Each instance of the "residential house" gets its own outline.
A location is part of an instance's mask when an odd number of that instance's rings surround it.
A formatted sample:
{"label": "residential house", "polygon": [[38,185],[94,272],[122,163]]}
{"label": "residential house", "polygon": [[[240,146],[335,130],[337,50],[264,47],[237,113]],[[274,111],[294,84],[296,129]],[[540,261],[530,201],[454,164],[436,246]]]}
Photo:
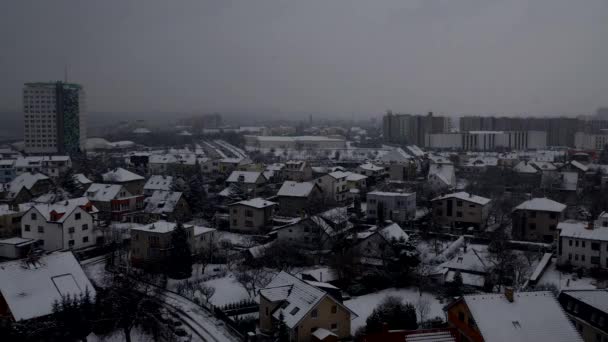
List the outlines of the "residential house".
{"label": "residential house", "polygon": [[460,336],[457,330],[453,328],[417,329],[419,330],[389,330],[387,325],[382,331],[376,333],[366,334],[360,337],[357,341],[364,342],[461,342]]}
{"label": "residential house", "polygon": [[449,260],[439,266],[440,272],[442,276],[440,283],[449,283],[453,281],[458,273],[461,276],[463,285],[480,290],[484,288],[486,278],[488,277],[493,265],[489,254],[485,248],[477,248],[471,246],[465,248],[457,253]]}
{"label": "residential house", "polygon": [[19,175],[25,173],[42,173],[51,178],[56,178],[65,173],[68,169],[72,168],[71,158],[68,156],[30,156],[26,157],[16,158],[14,166],[16,174]]}
{"label": "residential house", "polygon": [[311,166],[305,161],[287,161],[282,171],[285,178],[287,180],[298,182],[302,182],[312,180],[313,174]]}
{"label": "residential house", "polygon": [[124,186],[117,184],[106,184],[94,183],[85,191],[85,195],[100,211],[99,216],[100,220],[125,221],[130,220],[139,221],[137,214],[141,212],[144,207],[144,195],[132,195]]}
{"label": "residential house", "polygon": [[366,209],[367,219],[372,221],[381,220],[379,221],[389,220],[401,223],[409,220],[416,216],[416,193],[410,193],[386,192],[378,191],[374,191],[367,193],[367,204]]}
{"label": "residential house", "polygon": [[595,226],[594,222],[570,221],[564,222],[560,222],[557,226],[559,233],[558,251],[559,263],[563,265],[568,264],[577,267],[585,268],[589,269],[594,268],[608,268],[608,258],[605,253],[608,252],[608,227]]}
{"label": "residential house", "polygon": [[386,171],[384,167],[376,165],[372,163],[367,163],[359,165],[356,169],[356,173],[362,174],[368,177],[376,178],[376,179],[380,178],[384,175]]}
{"label": "residential house", "polygon": [[222,174],[227,174],[239,169],[247,168],[249,164],[252,164],[252,161],[248,158],[238,157],[236,158],[224,158],[219,160],[219,172],[224,173]]}
{"label": "residential house", "polygon": [[255,234],[264,233],[272,229],[272,219],[277,203],[269,201],[259,197],[253,199],[236,202],[229,205],[229,210],[230,230]]}
{"label": "residential house", "polygon": [[93,182],[94,181],[90,180],[85,174],[79,173],[73,175],[74,182],[75,182],[78,188],[84,190],[88,188]]}
{"label": "residential house", "polygon": [[12,237],[0,240],[0,257],[7,259],[19,259],[26,258],[32,251],[37,244],[37,240],[26,238],[24,238],[17,236]]}
{"label": "residential house", "polygon": [[357,233],[357,239],[358,241],[354,248],[357,252],[356,255],[359,255],[362,263],[377,265],[383,265],[386,260],[393,257],[391,250],[389,247],[392,242],[405,242],[410,238],[397,223],[392,223],[384,227],[374,227],[365,232]]}
{"label": "residential house", "polygon": [[144,206],[143,213],[147,215],[147,221],[151,221],[166,220],[176,222],[176,221],[183,222],[188,220],[191,216],[190,208],[182,193],[183,192],[155,190],[151,196],[144,199]]}
{"label": "residential house", "polygon": [[77,260],[71,252],[58,252],[46,255],[42,255],[38,258],[33,258],[4,262],[0,264],[0,318],[12,321],[23,321],[51,315],[55,303],[60,301],[67,296],[78,297],[88,292],[93,302],[96,296],[96,291]]}
{"label": "residential house", "polygon": [[194,226],[194,235],[192,243],[192,254],[199,254],[212,253],[218,246],[218,237],[217,230],[213,228],[206,227],[200,226]]}
{"label": "residential house", "polygon": [[489,214],[490,204],[491,200],[487,198],[470,194],[466,192],[458,192],[436,197],[431,200],[432,204],[432,208],[433,220],[436,225],[447,227],[465,229],[471,227],[476,230],[480,230],[486,226]]}
{"label": "residential house", "polygon": [[98,210],[86,197],[82,197],[50,204],[37,204],[32,206],[23,216],[21,220],[21,237],[38,240],[40,243],[40,247],[47,251],[63,250],[68,249],[79,249],[92,246],[96,244],[95,223],[96,217]]}
{"label": "residential house", "polygon": [[347,199],[347,195],[348,191],[347,182],[348,173],[340,171],[336,171],[324,175],[316,179],[316,183],[320,186],[323,191],[324,196],[327,201],[331,203],[344,203]]}
{"label": "residential house", "polygon": [[319,207],[316,205],[322,203],[323,196],[321,188],[315,182],[305,182],[285,181],[277,193],[277,199],[279,206],[279,214],[286,216],[298,216],[311,211],[315,211],[315,207]]}
{"label": "residential house", "polygon": [[559,294],[558,300],[565,312],[581,335],[585,342],[603,342],[608,341],[608,291],[605,289],[597,289],[593,290],[571,290],[563,291]]}
{"label": "residential house", "polygon": [[263,173],[264,172],[252,171],[233,171],[227,179],[226,183],[228,187],[235,187],[239,189],[239,192],[243,193],[249,197],[255,197],[260,195],[264,191],[267,180]]}
{"label": "residential house", "polygon": [[428,173],[427,178],[428,183],[430,187],[433,191],[438,192],[454,189],[456,185],[456,181],[454,165],[450,163],[446,162],[440,163],[431,162]]}
{"label": "residential house", "polygon": [[21,174],[16,177],[9,183],[4,185],[3,191],[0,194],[0,199],[2,202],[14,204],[19,204],[27,202],[33,198],[48,192],[53,186],[53,182],[46,175],[39,173],[32,174],[32,173],[27,172]]}
{"label": "residential house", "polygon": [[305,342],[323,340],[330,334],[335,336],[336,340],[343,340],[351,337],[351,321],[357,315],[324,290],[285,272],[279,272],[267,286],[259,291],[259,328],[262,333],[268,335],[273,335],[278,329],[279,320],[282,319],[288,329],[289,341]]}
{"label": "residential house", "polygon": [[557,226],[564,216],[565,205],[547,198],[535,198],[526,201],[515,207],[512,213],[512,238],[531,241],[540,241],[550,243],[557,240],[559,233],[557,230]]}
{"label": "residential house", "polygon": [[536,342],[542,341],[563,342],[583,342],[583,340],[568,318],[551,292],[547,291],[514,293],[512,289],[507,289],[504,294],[489,294],[465,295],[451,303],[446,308],[449,325],[459,331],[462,341],[480,342],[501,341]]}
{"label": "residential house", "polygon": [[17,210],[13,210],[8,204],[0,204],[0,238],[12,237],[20,234],[21,224],[21,217],[23,213]]}
{"label": "residential house", "polygon": [[15,167],[14,169],[15,160],[9,159],[0,159],[0,184],[10,183],[16,176]]}
{"label": "residential house", "polygon": [[[158,221],[153,223],[141,226],[136,226],[131,228],[130,256],[132,264],[137,267],[143,266],[147,263],[152,263],[160,261],[167,257],[172,247],[171,237],[173,232],[177,226],[177,223],[162,221]],[[192,240],[194,236],[194,226],[186,224],[183,226],[186,231],[192,247]]]}
{"label": "residential house", "polygon": [[143,188],[143,192],[145,196],[151,196],[154,192],[158,190],[163,191],[171,191],[174,181],[174,177],[170,176],[160,175],[152,175],[145,184]]}
{"label": "residential house", "polygon": [[145,178],[132,172],[122,168],[117,168],[103,174],[102,176],[104,183],[117,184],[124,186],[126,190],[130,193],[134,195],[138,195],[143,193],[143,187],[146,181]]}
{"label": "residential house", "polygon": [[346,182],[347,180],[347,189],[350,190],[357,189],[355,190],[363,191],[367,189],[367,183],[368,177],[364,175],[352,172],[345,172],[347,175]]}
{"label": "residential house", "polygon": [[209,160],[203,157],[202,155],[190,152],[191,153],[178,153],[156,154],[149,155],[148,167],[150,172],[154,174],[169,174],[176,175],[191,174],[197,171],[197,164],[203,171],[202,165],[208,165],[205,163]]}

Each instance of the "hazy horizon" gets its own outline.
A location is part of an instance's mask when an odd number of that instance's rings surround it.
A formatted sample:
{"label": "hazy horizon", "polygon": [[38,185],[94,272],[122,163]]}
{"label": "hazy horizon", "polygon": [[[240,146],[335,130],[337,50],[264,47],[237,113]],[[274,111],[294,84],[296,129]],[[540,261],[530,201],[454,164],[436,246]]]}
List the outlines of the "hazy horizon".
{"label": "hazy horizon", "polygon": [[160,113],[264,113],[294,120],[306,113],[343,118],[379,117],[386,111],[422,114],[431,111],[440,115],[561,116],[589,115],[608,102],[608,1],[594,0],[578,3],[565,0],[507,1],[466,0],[455,2],[441,0],[329,1],[282,2],[277,0],[237,1],[185,1],[181,2],[112,0],[84,4],[76,1],[59,0],[50,2],[23,1],[0,4],[0,39],[3,49],[0,59],[0,112],[21,111],[21,90],[24,82],[63,79],[65,65],[69,70],[69,80],[85,85],[89,112]]}

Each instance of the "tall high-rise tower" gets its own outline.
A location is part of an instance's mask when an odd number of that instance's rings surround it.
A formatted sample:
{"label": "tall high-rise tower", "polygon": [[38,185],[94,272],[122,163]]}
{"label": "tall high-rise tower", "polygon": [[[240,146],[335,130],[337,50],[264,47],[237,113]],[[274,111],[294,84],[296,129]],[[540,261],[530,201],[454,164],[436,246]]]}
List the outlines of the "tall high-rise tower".
{"label": "tall high-rise tower", "polygon": [[26,83],[23,90],[23,101],[25,144],[26,153],[39,154],[50,154],[55,153],[68,154],[84,150],[86,139],[86,112],[85,93],[81,85],[72,83],[56,82],[46,83]]}

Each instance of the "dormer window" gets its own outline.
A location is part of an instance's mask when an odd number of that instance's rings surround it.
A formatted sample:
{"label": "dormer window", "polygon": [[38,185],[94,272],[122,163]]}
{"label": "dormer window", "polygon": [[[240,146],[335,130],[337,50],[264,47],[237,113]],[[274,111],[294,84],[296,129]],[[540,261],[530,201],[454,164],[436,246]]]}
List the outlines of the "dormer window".
{"label": "dormer window", "polygon": [[291,315],[294,315],[298,313],[300,309],[298,308],[300,307],[294,307],[290,312]]}

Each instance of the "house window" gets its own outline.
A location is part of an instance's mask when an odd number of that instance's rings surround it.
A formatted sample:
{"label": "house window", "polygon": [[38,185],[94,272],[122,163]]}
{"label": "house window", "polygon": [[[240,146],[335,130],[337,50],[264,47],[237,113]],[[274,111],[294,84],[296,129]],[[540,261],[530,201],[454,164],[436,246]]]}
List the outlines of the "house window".
{"label": "house window", "polygon": [[575,261],[578,261],[578,254],[575,254]]}
{"label": "house window", "polygon": [[556,229],[556,225],[550,225],[549,228],[551,231],[555,231]]}
{"label": "house window", "polygon": [[247,211],[245,213],[247,217],[253,217],[253,211],[249,210],[245,210]]}
{"label": "house window", "polygon": [[550,213],[549,216],[551,219],[555,219],[557,217],[556,213]]}
{"label": "house window", "polygon": [[462,207],[463,202],[460,200],[458,202],[457,200],[457,205],[458,207]]}
{"label": "house window", "polygon": [[83,223],[82,228],[83,231],[88,230],[88,224],[84,224]]}
{"label": "house window", "polygon": [[595,251],[599,251],[600,249],[600,244],[598,243],[591,243],[591,249]]}
{"label": "house window", "polygon": [[529,217],[532,218],[536,218],[536,211],[532,211],[529,213]]}
{"label": "house window", "polygon": [[331,313],[333,314],[337,313],[337,306],[335,305],[333,305],[331,309]]}
{"label": "house window", "polygon": [[458,312],[458,320],[462,322],[466,321],[465,320],[465,316],[463,312]]}
{"label": "house window", "polygon": [[581,255],[581,261],[583,261],[584,263],[585,259],[585,255],[583,255],[585,254]]}
{"label": "house window", "polygon": [[37,218],[37,217],[36,213],[32,213],[31,216],[31,220],[36,220]]}
{"label": "house window", "polygon": [[70,240],[68,241],[68,245],[71,249],[73,247],[75,243],[74,240]]}
{"label": "house window", "polygon": [[590,258],[591,264],[599,265],[600,261],[600,257],[598,256],[591,256],[591,260]]}
{"label": "house window", "polygon": [[337,323],[332,323],[331,326],[331,330],[333,331],[337,331],[338,327]]}
{"label": "house window", "polygon": [[575,242],[575,247],[578,247],[579,246],[579,242],[577,239]]}
{"label": "house window", "polygon": [[253,222],[248,220],[248,221],[245,222],[245,226],[248,227],[253,227]]}
{"label": "house window", "polygon": [[76,213],[75,216],[75,220],[80,220],[81,218],[81,213]]}
{"label": "house window", "polygon": [[69,227],[68,229],[68,233],[73,234],[75,232],[75,228],[73,227]]}
{"label": "house window", "polygon": [[237,220],[235,219],[233,219],[232,224],[234,226],[238,225],[237,224]]}
{"label": "house window", "polygon": [[572,246],[572,240],[567,241],[569,242],[569,246]]}
{"label": "house window", "polygon": [[583,249],[584,248],[586,247],[586,242],[585,241],[581,241],[581,245]]}
{"label": "house window", "polygon": [[463,215],[461,211],[458,211],[457,213],[457,217],[461,218],[462,216],[463,218]]}
{"label": "house window", "polygon": [[24,230],[29,232],[30,230],[30,225],[25,225],[24,228]]}
{"label": "house window", "polygon": [[90,237],[86,236],[82,238],[82,242],[84,243],[88,243],[89,239],[89,238]]}
{"label": "house window", "polygon": [[536,224],[534,223],[530,223],[529,225],[529,229],[531,230],[535,230],[536,228]]}
{"label": "house window", "polygon": [[38,226],[38,233],[44,233],[44,227],[42,226]]}
{"label": "house window", "polygon": [[311,317],[313,318],[317,318],[318,316],[318,311],[317,309],[313,309],[311,312]]}
{"label": "house window", "polygon": [[298,308],[300,307],[294,307],[290,312],[291,315],[294,315],[298,313],[300,309]]}

